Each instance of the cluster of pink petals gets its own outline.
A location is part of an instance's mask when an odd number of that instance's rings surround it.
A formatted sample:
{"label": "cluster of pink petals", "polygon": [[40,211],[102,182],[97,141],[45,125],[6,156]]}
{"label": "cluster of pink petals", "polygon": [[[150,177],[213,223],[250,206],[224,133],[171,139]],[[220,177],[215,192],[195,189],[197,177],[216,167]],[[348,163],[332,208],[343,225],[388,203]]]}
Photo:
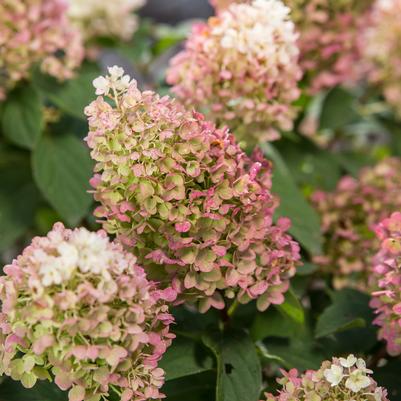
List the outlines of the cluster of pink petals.
{"label": "cluster of pink petals", "polygon": [[342,84],[352,84],[359,80],[365,72],[365,66],[362,62],[362,53],[361,32],[365,29],[369,15],[372,0],[286,0],[285,2],[292,10],[292,17],[300,33],[299,43],[300,53],[300,63],[311,91],[313,93]]}
{"label": "cluster of pink petals", "polygon": [[394,158],[387,158],[375,166],[362,169],[357,179],[348,176],[341,179],[335,191],[331,193],[327,193],[319,191],[314,194],[312,199],[322,218],[322,232],[325,238],[325,256],[316,258],[315,261],[325,270],[334,274],[334,283],[337,288],[348,286],[368,289],[368,278],[372,261],[372,256],[379,250],[379,243],[374,234],[375,227],[384,218],[393,212],[401,209],[401,160]]}
{"label": "cluster of pink petals", "polygon": [[[20,80],[28,77],[31,66],[39,62],[43,71],[62,80],[71,78],[74,70],[81,64],[84,53],[79,33],[71,27],[66,16],[66,10],[67,6],[63,0],[1,0],[0,5],[0,99],[5,96],[7,90],[11,88]],[[65,54],[61,57],[57,54]]]}
{"label": "cluster of pink petals", "polygon": [[385,340],[387,344],[387,350],[390,355],[401,355],[401,212],[395,212],[388,218],[382,221],[376,230],[377,237],[379,238],[381,247],[373,260],[373,280],[376,285],[378,290],[372,293],[371,307],[375,309],[377,316],[374,323],[380,326],[379,334],[379,338]]}
{"label": "cluster of pink petals", "polygon": [[167,73],[167,82],[173,86],[172,91],[187,105],[198,107],[219,126],[226,125],[232,130],[239,140],[243,140],[249,145],[278,138],[280,130],[290,130],[297,113],[293,103],[299,96],[300,92],[297,85],[302,75],[298,62],[299,51],[296,44],[298,37],[294,26],[289,17],[289,9],[279,0],[255,0],[249,4],[234,4],[214,17],[210,18],[207,23],[199,23],[195,25],[183,51],[174,57]]}
{"label": "cluster of pink petals", "polygon": [[135,256],[124,251],[120,244],[109,241],[105,232],[92,233],[83,228],[69,231],[59,222],[46,237],[36,237],[18,258],[4,268],[5,276],[0,277],[0,298],[3,306],[0,315],[0,373],[21,381],[24,386],[30,388],[40,379],[50,379],[54,375],[56,385],[63,390],[69,390],[69,401],[98,401],[112,394],[120,396],[121,401],[143,401],[162,397],[159,390],[164,381],[164,371],[156,366],[174,336],[168,332],[172,317],[164,300],[169,297],[168,291],[157,290],[154,284],[147,280],[144,270],[136,264]]}
{"label": "cluster of pink petals", "polygon": [[279,384],[278,396],[266,392],[266,401],[326,401],[330,400],[341,401],[389,401],[387,397],[387,390],[382,387],[379,387],[371,376],[372,370],[368,369],[364,360],[356,357],[352,354],[345,358],[334,358],[330,361],[324,361],[319,370],[309,370],[300,376],[296,369],[292,369],[289,372],[281,371],[284,377],[277,380]]}
{"label": "cluster of pink petals", "polygon": [[284,301],[283,293],[289,288],[289,278],[295,274],[295,266],[299,258],[299,245],[286,233],[291,223],[284,217],[273,225],[273,214],[279,202],[271,193],[271,165],[257,152],[251,159],[240,149],[226,129],[218,129],[200,114],[187,111],[177,102],[149,91],[140,93],[134,81],[128,83],[126,76],[116,81],[114,73],[122,74],[117,67],[111,67],[110,76],[97,78],[94,83],[98,94],[110,93],[112,105],[101,96],[85,109],[91,127],[86,141],[92,149],[91,156],[96,162],[95,175],[91,181],[95,198],[101,205],[94,214],[102,220],[104,229],[111,234],[116,234],[118,239],[138,255],[149,276],[167,286],[172,285],[179,295],[179,301],[198,303],[199,309],[204,311],[211,307],[223,308],[225,304],[223,296],[245,303],[255,298],[259,309],[266,309],[271,303],[278,304]]}
{"label": "cluster of pink petals", "polygon": [[397,113],[401,116],[401,25],[399,20],[399,16],[401,12],[401,0],[377,0],[373,8],[371,19],[369,26],[364,34],[364,55],[371,64],[370,80],[375,84],[383,88],[384,95],[386,99],[395,109]]}

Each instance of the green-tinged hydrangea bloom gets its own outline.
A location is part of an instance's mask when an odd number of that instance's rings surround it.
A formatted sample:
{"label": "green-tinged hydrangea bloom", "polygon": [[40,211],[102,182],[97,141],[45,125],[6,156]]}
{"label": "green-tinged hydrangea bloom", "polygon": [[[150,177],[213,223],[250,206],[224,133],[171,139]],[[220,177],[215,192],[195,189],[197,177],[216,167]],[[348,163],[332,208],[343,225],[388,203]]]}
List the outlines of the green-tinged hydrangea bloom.
{"label": "green-tinged hydrangea bloom", "polygon": [[385,217],[401,208],[401,160],[394,158],[387,158],[375,166],[362,169],[357,178],[347,176],[341,179],[333,193],[327,193],[319,191],[313,195],[313,201],[322,218],[322,230],[325,240],[325,255],[314,260],[325,270],[334,274],[334,285],[338,288],[346,286],[357,287],[365,291],[369,286],[369,276],[371,269],[373,255],[379,250],[380,244],[374,233],[374,229]]}
{"label": "green-tinged hydrangea bloom", "polygon": [[20,381],[27,388],[33,387],[38,379],[54,379],[57,386],[63,390],[69,390],[69,401],[93,401],[106,400],[111,396],[122,401],[143,401],[163,397],[159,390],[164,381],[164,372],[156,365],[174,336],[168,332],[172,319],[164,300],[171,300],[172,290],[159,291],[146,277],[144,270],[136,264],[135,256],[124,251],[120,244],[109,241],[105,232],[92,233],[83,228],[72,230],[65,229],[59,222],[46,237],[36,237],[18,258],[4,268],[5,276],[0,277],[0,298],[2,305],[0,316],[0,372]]}
{"label": "green-tinged hydrangea bloom", "polygon": [[225,130],[220,130],[198,113],[188,111],[175,101],[167,97],[162,98],[150,91],[140,92],[135,83],[119,67],[111,67],[109,76],[96,78],[94,84],[100,97],[86,108],[90,129],[87,141],[92,150],[91,155],[96,162],[95,175],[91,182],[96,200],[101,203],[94,214],[100,218],[104,228],[137,254],[150,276],[166,287],[172,285],[179,295],[179,301],[199,302],[199,309],[205,312],[209,307],[224,308],[223,296],[245,303],[256,298],[259,309],[264,310],[272,303],[281,303],[299,257],[299,247],[286,232],[290,225],[288,219],[281,219],[273,225],[273,214],[279,202],[271,193],[271,165],[257,152],[251,160],[237,145],[233,137]]}
{"label": "green-tinged hydrangea bloom", "polygon": [[376,382],[371,378],[372,370],[368,369],[364,360],[351,354],[346,358],[333,358],[332,361],[324,361],[318,371],[309,370],[299,377],[297,370],[293,369],[288,372],[282,371],[284,377],[278,380],[280,386],[277,396],[267,393],[266,396],[266,401],[373,401],[389,401],[387,397],[387,392],[383,387],[378,387]]}

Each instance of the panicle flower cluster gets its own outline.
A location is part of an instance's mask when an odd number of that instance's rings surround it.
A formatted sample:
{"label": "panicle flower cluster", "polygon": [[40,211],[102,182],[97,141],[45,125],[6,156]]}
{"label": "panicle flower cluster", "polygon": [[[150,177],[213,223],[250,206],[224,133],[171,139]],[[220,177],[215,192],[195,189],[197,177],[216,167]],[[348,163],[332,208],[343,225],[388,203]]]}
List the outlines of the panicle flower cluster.
{"label": "panicle flower cluster", "polygon": [[291,15],[300,33],[299,41],[300,55],[300,63],[311,91],[313,93],[342,84],[354,83],[360,79],[365,72],[365,66],[362,60],[361,32],[366,26],[368,19],[370,6],[373,0],[284,0],[287,5],[293,10]]}
{"label": "panicle flower cluster", "polygon": [[84,53],[79,32],[70,25],[66,15],[66,5],[63,0],[1,0],[0,5],[0,100],[5,97],[7,90],[11,88],[20,80],[26,78],[32,65],[39,62],[43,71],[62,80],[71,78],[74,70],[81,64]]}
{"label": "panicle flower cluster", "polygon": [[362,169],[357,179],[347,176],[341,179],[333,193],[327,193],[318,191],[311,197],[322,219],[322,229],[325,239],[325,256],[314,259],[320,266],[334,275],[334,283],[337,288],[348,286],[356,287],[365,290],[369,287],[369,276],[372,264],[372,257],[379,249],[379,243],[374,234],[375,226],[388,215],[401,208],[401,160],[394,158],[387,158],[375,166]]}
{"label": "panicle flower cluster", "polygon": [[111,1],[89,0],[68,0],[69,4],[68,15],[72,22],[78,27],[86,41],[97,38],[108,37],[115,37],[124,40],[130,40],[137,27],[137,17],[132,13],[144,5],[146,0],[115,0]]}
{"label": "panicle flower cluster", "polygon": [[401,116],[401,25],[398,17],[401,12],[401,0],[377,0],[372,11],[371,22],[366,30],[364,40],[365,44],[364,49],[364,55],[368,61],[372,64],[370,75],[370,80],[374,83],[383,88],[384,95],[386,99],[395,109],[399,116]]}
{"label": "panicle flower cluster", "polygon": [[18,258],[4,268],[5,276],[0,277],[0,298],[3,306],[0,315],[0,373],[21,381],[24,386],[30,388],[40,379],[49,379],[53,376],[58,387],[69,392],[70,401],[99,401],[113,392],[120,397],[121,401],[157,399],[161,397],[159,390],[164,381],[164,371],[156,366],[174,336],[168,332],[172,318],[164,301],[169,296],[168,291],[157,290],[154,284],[147,280],[144,270],[136,264],[135,256],[124,251],[121,245],[109,241],[104,231],[92,233],[83,228],[68,230],[59,222],[46,237],[36,237]]}
{"label": "panicle flower cluster", "polygon": [[388,218],[384,220],[376,229],[376,233],[380,241],[380,249],[373,261],[373,280],[376,284],[378,290],[372,293],[371,307],[375,309],[377,316],[374,323],[380,326],[379,334],[379,338],[385,340],[387,344],[387,350],[390,355],[397,355],[401,354],[401,212],[395,212]]}
{"label": "panicle flower cluster", "polygon": [[197,303],[202,312],[211,307],[224,308],[223,295],[244,303],[257,298],[258,309],[264,310],[272,303],[281,303],[299,257],[299,247],[286,232],[290,225],[289,219],[280,219],[274,226],[272,218],[278,202],[271,194],[271,165],[257,152],[252,160],[240,149],[226,129],[220,130],[197,113],[188,111],[175,101],[148,91],[141,93],[120,67],[110,67],[110,76],[97,78],[94,82],[98,95],[108,95],[112,104],[100,96],[86,108],[90,129],[87,139],[93,159],[97,162],[91,183],[95,190],[94,198],[102,204],[94,213],[103,220],[103,227],[139,255],[149,275],[166,286],[172,286],[179,295],[179,301]]}
{"label": "panicle flower cluster", "polygon": [[302,75],[298,62],[299,51],[296,43],[298,36],[289,17],[289,9],[279,0],[255,0],[250,4],[234,4],[205,23],[196,24],[182,52],[175,56],[167,73],[167,82],[173,85],[173,92],[187,105],[198,107],[219,126],[226,125],[232,130],[239,140],[243,140],[249,145],[267,140],[277,139],[279,130],[290,130],[297,113],[293,103],[300,95],[297,84]]}
{"label": "panicle flower cluster", "polygon": [[282,371],[284,377],[277,380],[281,387],[277,396],[270,394],[266,394],[266,401],[324,401],[328,400],[345,401],[389,401],[387,397],[387,391],[383,388],[378,386],[376,382],[371,378],[372,370],[368,369],[364,360],[351,354],[346,358],[333,358],[332,361],[324,361],[318,371],[309,370],[300,376],[297,370],[293,369],[288,372]]}

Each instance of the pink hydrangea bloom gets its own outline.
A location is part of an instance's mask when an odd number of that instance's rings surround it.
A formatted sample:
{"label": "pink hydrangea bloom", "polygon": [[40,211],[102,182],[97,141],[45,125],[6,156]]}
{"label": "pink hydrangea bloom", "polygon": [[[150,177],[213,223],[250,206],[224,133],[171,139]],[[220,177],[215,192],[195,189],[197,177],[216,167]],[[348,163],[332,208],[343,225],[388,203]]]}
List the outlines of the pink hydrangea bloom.
{"label": "pink hydrangea bloom", "polygon": [[371,305],[377,315],[374,323],[380,326],[379,334],[379,338],[385,340],[387,344],[387,350],[390,355],[401,355],[401,247],[401,212],[395,212],[388,218],[383,220],[376,230],[377,236],[380,242],[380,249],[373,260],[373,280],[376,285],[378,290],[372,293],[372,298]]}
{"label": "pink hydrangea bloom", "polygon": [[0,277],[0,298],[3,306],[0,315],[0,373],[21,381],[25,387],[32,387],[38,379],[49,379],[54,374],[56,385],[63,390],[69,390],[69,401],[97,401],[112,394],[121,394],[121,401],[158,399],[162,396],[159,390],[164,381],[164,372],[156,365],[174,336],[169,333],[169,325],[173,320],[163,299],[170,298],[168,291],[158,290],[153,283],[147,280],[144,270],[136,264],[135,256],[122,250],[122,246],[109,240],[103,231],[92,233],[83,228],[69,231],[59,222],[46,237],[36,237],[18,258],[4,268],[5,276]]}
{"label": "pink hydrangea bloom", "polygon": [[285,4],[292,9],[292,17],[300,33],[299,43],[301,67],[305,73],[305,77],[313,93],[342,84],[355,83],[367,71],[362,59],[361,32],[366,26],[368,19],[370,6],[373,0],[340,0],[336,1],[328,0],[285,0]]}
{"label": "pink hydrangea bloom", "polygon": [[374,6],[370,23],[364,34],[364,57],[371,63],[372,67],[370,75],[370,80],[375,84],[383,88],[384,95],[386,99],[395,109],[399,116],[401,116],[401,25],[399,20],[399,16],[401,12],[401,0],[377,0]]}
{"label": "pink hydrangea bloom", "polygon": [[94,82],[98,94],[108,95],[110,102],[100,96],[86,108],[90,129],[87,141],[92,150],[91,155],[96,162],[95,175],[91,181],[95,198],[101,204],[94,213],[102,220],[104,229],[111,234],[116,234],[118,239],[137,254],[150,276],[166,286],[172,286],[179,294],[179,301],[197,302],[200,310],[204,311],[211,307],[224,308],[223,296],[245,303],[256,298],[260,310],[266,309],[270,303],[283,303],[283,293],[288,289],[290,277],[294,275],[296,262],[299,258],[299,247],[286,232],[290,225],[288,219],[280,219],[275,225],[272,218],[279,201],[271,194],[271,165],[257,152],[251,159],[240,149],[226,129],[218,129],[200,114],[187,111],[177,102],[149,91],[139,92],[135,81],[131,81],[119,67],[111,67],[109,76],[97,78]]}
{"label": "pink hydrangea bloom", "polygon": [[351,354],[346,358],[333,358],[332,361],[324,361],[318,371],[310,370],[299,376],[297,369],[293,369],[287,373],[282,371],[284,377],[278,380],[279,385],[278,396],[266,392],[266,401],[321,401],[325,400],[348,401],[389,401],[387,397],[387,392],[384,388],[379,387],[371,376],[372,370],[368,369],[364,360]]}
{"label": "pink hydrangea bloom", "polygon": [[298,59],[299,52],[296,43],[298,36],[289,17],[289,9],[279,0],[255,0],[250,4],[232,4],[228,9],[209,19],[207,23],[199,23],[195,25],[183,51],[173,58],[166,80],[173,86],[173,92],[187,105],[199,107],[220,126],[227,125],[231,128],[239,140],[244,140],[248,145],[278,138],[279,130],[290,130],[297,113],[292,103],[299,97],[300,92],[297,85],[301,75]]}
{"label": "pink hydrangea bloom", "polygon": [[[0,0],[0,97],[4,97],[7,90],[11,88],[20,80],[28,77],[31,66],[36,63],[40,63],[42,70],[62,80],[72,77],[74,69],[80,65],[84,53],[79,33],[71,27],[66,16],[66,3],[62,0]],[[65,54],[61,57],[57,56],[59,51]]]}
{"label": "pink hydrangea bloom", "polygon": [[312,199],[322,218],[322,230],[325,240],[325,255],[314,260],[324,269],[334,274],[334,283],[337,288],[348,286],[368,289],[368,278],[372,261],[372,256],[379,250],[379,243],[374,234],[374,228],[384,218],[393,212],[401,208],[401,160],[394,158],[387,158],[373,167],[367,167],[361,170],[357,179],[348,176],[341,179],[335,191],[331,193],[316,192]]}

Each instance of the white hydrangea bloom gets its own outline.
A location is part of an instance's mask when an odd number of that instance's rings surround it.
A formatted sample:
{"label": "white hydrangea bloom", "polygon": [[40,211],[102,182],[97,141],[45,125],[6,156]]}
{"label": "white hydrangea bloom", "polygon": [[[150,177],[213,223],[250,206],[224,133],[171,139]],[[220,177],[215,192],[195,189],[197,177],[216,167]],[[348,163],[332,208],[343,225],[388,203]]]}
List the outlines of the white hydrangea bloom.
{"label": "white hydrangea bloom", "polygon": [[213,28],[211,34],[221,37],[220,41],[223,48],[235,50],[251,58],[256,57],[268,60],[271,65],[276,65],[278,59],[280,63],[290,62],[299,52],[296,42],[298,35],[295,30],[293,22],[289,19],[290,9],[284,5],[281,1],[273,0],[255,0],[251,7],[246,4],[236,4],[236,14],[241,15],[241,29],[238,29],[239,22],[234,18],[234,14],[226,13],[225,18],[221,18],[221,23]]}
{"label": "white hydrangea bloom", "polygon": [[101,75],[93,80],[93,85],[96,90],[96,95],[103,95],[107,96],[110,92],[110,90],[124,91],[128,89],[131,83],[131,79],[129,75],[124,75],[124,69],[118,66],[108,67],[109,76],[105,77]]}
{"label": "white hydrangea bloom", "polygon": [[110,1],[94,0],[69,0],[69,6],[68,14],[71,20],[81,31],[86,40],[98,37],[116,37],[125,40],[130,40],[137,27],[137,19],[133,12],[145,4],[145,0],[114,0]]}
{"label": "white hydrangea bloom", "polygon": [[83,274],[89,273],[101,276],[107,280],[110,276],[110,266],[114,266],[113,269],[120,274],[128,268],[128,262],[124,259],[119,260],[115,259],[115,252],[110,248],[107,236],[102,236],[97,233],[90,232],[83,228],[73,231],[68,241],[54,236],[52,239],[56,246],[54,253],[47,253],[42,249],[39,248],[34,250],[32,259],[38,265],[39,279],[40,283],[45,287],[53,285],[59,285],[71,278],[75,271],[79,270]]}

